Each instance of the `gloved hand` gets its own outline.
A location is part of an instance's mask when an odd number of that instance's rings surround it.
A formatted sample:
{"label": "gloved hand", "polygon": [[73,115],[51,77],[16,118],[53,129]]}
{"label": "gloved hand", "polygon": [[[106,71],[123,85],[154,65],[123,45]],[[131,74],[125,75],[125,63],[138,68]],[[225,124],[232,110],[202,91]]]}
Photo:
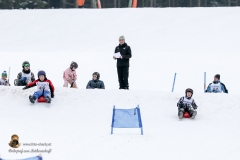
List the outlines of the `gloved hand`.
{"label": "gloved hand", "polygon": [[54,93],[52,91],[51,96],[51,98],[54,98]]}
{"label": "gloved hand", "polygon": [[180,108],[184,108],[185,106],[183,102],[181,100],[180,104]]}
{"label": "gloved hand", "polygon": [[26,86],[22,89],[25,90],[29,88],[30,87]]}

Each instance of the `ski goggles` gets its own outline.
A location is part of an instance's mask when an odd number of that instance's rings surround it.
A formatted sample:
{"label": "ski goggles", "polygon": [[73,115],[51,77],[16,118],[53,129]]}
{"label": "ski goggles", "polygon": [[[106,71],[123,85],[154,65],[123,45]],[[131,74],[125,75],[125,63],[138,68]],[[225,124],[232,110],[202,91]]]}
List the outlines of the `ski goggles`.
{"label": "ski goggles", "polygon": [[24,64],[24,67],[30,67],[30,65],[28,64]]}
{"label": "ski goggles", "polygon": [[3,76],[7,77],[7,75],[8,74],[4,73],[2,74],[2,78]]}

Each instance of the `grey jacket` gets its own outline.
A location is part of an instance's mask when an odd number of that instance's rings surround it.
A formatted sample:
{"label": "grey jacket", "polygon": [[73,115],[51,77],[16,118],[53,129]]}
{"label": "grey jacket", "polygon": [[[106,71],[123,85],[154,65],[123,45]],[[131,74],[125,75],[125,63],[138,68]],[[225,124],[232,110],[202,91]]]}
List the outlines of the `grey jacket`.
{"label": "grey jacket", "polygon": [[86,88],[87,89],[96,89],[94,88],[101,89],[105,89],[104,82],[100,80],[90,80],[87,85]]}

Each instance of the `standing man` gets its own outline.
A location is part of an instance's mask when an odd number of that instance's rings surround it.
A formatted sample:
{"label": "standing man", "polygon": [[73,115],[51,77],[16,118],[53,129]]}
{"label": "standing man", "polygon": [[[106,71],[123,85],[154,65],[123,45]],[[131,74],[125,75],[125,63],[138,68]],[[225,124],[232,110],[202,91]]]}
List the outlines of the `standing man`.
{"label": "standing man", "polygon": [[220,76],[221,75],[217,74],[214,76],[214,80],[213,83],[210,83],[206,91],[206,92],[211,93],[223,93],[221,92],[225,93],[228,93],[228,91],[226,87],[223,83],[220,82]]}
{"label": "standing man", "polygon": [[125,38],[124,36],[120,36],[119,39],[119,44],[115,49],[115,54],[118,53],[116,54],[120,53],[120,55],[119,57],[113,56],[114,61],[115,60],[117,59],[117,68],[119,84],[119,89],[123,89],[128,90],[129,88],[128,78],[129,76],[129,61],[132,56],[131,51],[130,45],[129,47],[127,44],[126,42],[125,44]]}

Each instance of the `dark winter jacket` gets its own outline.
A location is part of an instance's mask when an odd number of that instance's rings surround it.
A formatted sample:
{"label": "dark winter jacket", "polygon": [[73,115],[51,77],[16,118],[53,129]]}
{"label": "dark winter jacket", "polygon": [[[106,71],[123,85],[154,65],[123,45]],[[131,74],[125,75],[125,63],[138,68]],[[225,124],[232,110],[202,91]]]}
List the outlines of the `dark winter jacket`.
{"label": "dark winter jacket", "polygon": [[206,92],[211,93],[220,93],[225,92],[223,93],[228,93],[228,91],[225,85],[219,81],[215,82],[209,84],[207,89]]}
{"label": "dark winter jacket", "polygon": [[121,58],[117,58],[117,67],[129,67],[129,60],[132,56],[131,50],[130,46],[127,45],[127,43],[122,44],[124,45],[120,45],[115,48],[115,53],[121,52],[120,53],[122,57],[122,60]]}
{"label": "dark winter jacket", "polygon": [[184,108],[188,105],[190,105],[195,109],[199,108],[198,107],[195,102],[193,98],[191,98],[184,96],[186,97],[181,97],[178,103],[177,102],[177,107],[182,108]]}
{"label": "dark winter jacket", "polygon": [[87,85],[86,89],[96,89],[94,88],[101,89],[105,89],[104,82],[100,80],[90,80]]}

